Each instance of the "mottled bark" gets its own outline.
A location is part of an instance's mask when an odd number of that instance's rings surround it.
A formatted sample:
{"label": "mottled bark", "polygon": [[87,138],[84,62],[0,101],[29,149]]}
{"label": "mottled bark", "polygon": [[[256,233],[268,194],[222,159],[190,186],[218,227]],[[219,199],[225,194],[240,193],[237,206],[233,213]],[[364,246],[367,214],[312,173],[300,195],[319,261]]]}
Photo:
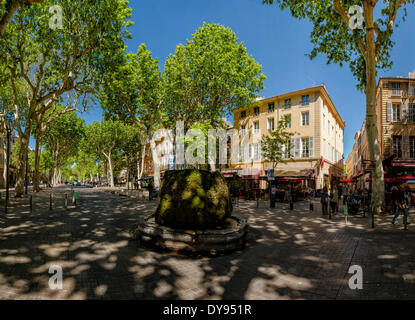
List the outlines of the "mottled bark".
{"label": "mottled bark", "polygon": [[367,44],[366,65],[366,73],[367,81],[365,90],[366,92],[366,127],[368,139],[368,145],[370,160],[376,161],[376,165],[372,172],[372,208],[379,213],[384,202],[384,175],[382,161],[380,153],[378,129],[377,127],[376,96],[376,69],[377,63],[375,37],[375,32],[373,20],[373,15],[374,7],[369,4],[367,4],[364,11],[367,30],[366,39]]}
{"label": "mottled bark", "polygon": [[16,166],[16,176],[15,193],[15,197],[23,197],[25,190],[25,183],[26,163],[29,143],[31,128],[30,123],[24,132],[20,137],[20,147],[18,153],[17,161]]}
{"label": "mottled bark", "polygon": [[161,188],[160,187],[160,165],[157,152],[156,145],[156,144],[153,138],[150,143],[152,156],[153,161],[154,173],[154,187],[157,189]]}

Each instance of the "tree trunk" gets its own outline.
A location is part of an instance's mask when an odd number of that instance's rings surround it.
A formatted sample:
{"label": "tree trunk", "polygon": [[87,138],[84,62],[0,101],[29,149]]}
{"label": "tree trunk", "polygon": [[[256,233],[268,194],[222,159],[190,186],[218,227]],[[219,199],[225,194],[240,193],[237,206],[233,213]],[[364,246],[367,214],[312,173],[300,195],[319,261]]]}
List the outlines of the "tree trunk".
{"label": "tree trunk", "polygon": [[145,162],[146,146],[146,144],[144,144],[143,151],[142,151],[141,168],[139,172],[138,170],[138,176],[140,180],[143,174]]}
{"label": "tree trunk", "polygon": [[3,156],[4,160],[3,175],[3,187],[6,188],[7,174],[7,170],[6,166],[7,160],[7,151],[6,153],[7,147],[7,134],[4,134],[3,137],[3,151],[4,149]]}
{"label": "tree trunk", "polygon": [[377,63],[375,41],[375,32],[373,26],[373,10],[374,8],[369,5],[365,10],[365,17],[367,32],[366,38],[367,44],[366,67],[366,73],[367,81],[365,90],[366,92],[366,127],[369,153],[371,161],[376,161],[376,166],[372,171],[372,208],[377,213],[380,211],[384,202],[384,175],[382,161],[380,153],[379,137],[377,125],[376,98],[376,69]]}
{"label": "tree trunk", "polygon": [[154,172],[154,187],[157,189],[161,188],[160,187],[160,166],[156,148],[156,144],[154,140],[152,139],[150,143],[153,162]]}
{"label": "tree trunk", "polygon": [[35,164],[33,176],[33,188],[34,192],[40,192],[39,182],[40,174],[40,158],[41,150],[42,133],[39,131],[42,130],[38,127],[36,131],[36,135],[35,156]]}
{"label": "tree trunk", "polygon": [[108,164],[109,176],[108,174],[109,184],[112,189],[114,186],[114,184],[113,169],[111,156],[111,151],[110,151],[107,158],[108,160]]}
{"label": "tree trunk", "polygon": [[28,150],[30,134],[31,130],[31,125],[28,126],[30,127],[26,127],[24,132],[21,137],[19,137],[20,142],[20,146],[18,154],[16,174],[15,197],[23,197],[25,190],[25,183],[26,163]]}

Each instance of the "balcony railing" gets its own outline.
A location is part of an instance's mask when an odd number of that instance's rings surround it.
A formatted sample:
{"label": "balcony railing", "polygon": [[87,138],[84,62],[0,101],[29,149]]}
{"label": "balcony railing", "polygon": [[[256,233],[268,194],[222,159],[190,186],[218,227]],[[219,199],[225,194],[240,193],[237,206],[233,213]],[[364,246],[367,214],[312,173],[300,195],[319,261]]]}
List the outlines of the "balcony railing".
{"label": "balcony railing", "polygon": [[402,90],[400,89],[393,89],[392,92],[392,96],[399,97],[403,96],[402,95]]}

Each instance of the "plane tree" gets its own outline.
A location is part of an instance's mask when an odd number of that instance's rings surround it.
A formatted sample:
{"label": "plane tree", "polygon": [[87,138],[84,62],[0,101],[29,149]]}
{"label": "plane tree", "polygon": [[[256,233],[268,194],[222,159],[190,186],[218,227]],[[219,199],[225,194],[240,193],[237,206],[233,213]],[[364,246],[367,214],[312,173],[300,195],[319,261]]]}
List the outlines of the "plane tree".
{"label": "plane tree", "polygon": [[319,54],[326,55],[328,64],[337,63],[341,66],[348,64],[351,71],[357,80],[357,87],[365,92],[366,98],[366,127],[370,160],[377,163],[372,171],[373,184],[372,201],[372,212],[380,212],[384,199],[384,180],[382,160],[380,154],[379,133],[377,127],[377,118],[376,105],[377,72],[381,70],[390,69],[393,63],[390,56],[394,43],[391,38],[396,28],[399,24],[397,13],[401,12],[403,22],[407,14],[406,6],[415,2],[413,0],[284,0],[262,0],[262,3],[271,5],[276,4],[282,9],[288,9],[293,17],[299,19],[308,19],[313,25],[310,37],[313,48],[309,55],[312,60]]}

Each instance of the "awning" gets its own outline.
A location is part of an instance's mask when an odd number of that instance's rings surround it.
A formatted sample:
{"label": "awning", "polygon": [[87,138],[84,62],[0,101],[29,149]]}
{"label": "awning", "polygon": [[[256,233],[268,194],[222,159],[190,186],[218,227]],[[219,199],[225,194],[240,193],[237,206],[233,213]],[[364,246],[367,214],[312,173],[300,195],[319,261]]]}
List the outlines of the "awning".
{"label": "awning", "polygon": [[287,179],[292,179],[294,178],[298,180],[299,179],[308,179],[312,177],[314,172],[314,170],[312,169],[301,169],[303,170],[293,171],[295,170],[288,171],[290,170],[284,171],[286,170],[277,170],[275,174],[275,178],[278,179],[284,178]]}
{"label": "awning", "polygon": [[341,183],[349,183],[356,182],[356,180],[354,179],[342,179],[338,181]]}
{"label": "awning", "polygon": [[414,167],[415,169],[415,162],[393,162],[392,165],[394,167]]}

